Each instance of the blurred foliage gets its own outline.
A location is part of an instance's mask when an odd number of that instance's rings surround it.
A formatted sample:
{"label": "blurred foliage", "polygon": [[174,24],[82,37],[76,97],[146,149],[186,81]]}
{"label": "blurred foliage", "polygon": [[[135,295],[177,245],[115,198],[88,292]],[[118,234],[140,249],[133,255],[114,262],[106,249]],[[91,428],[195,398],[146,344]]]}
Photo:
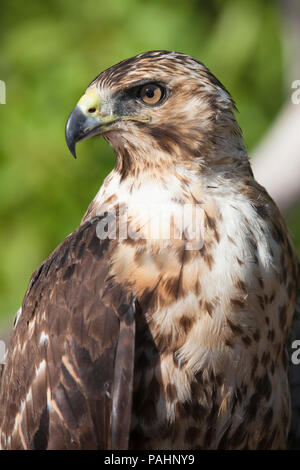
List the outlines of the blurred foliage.
{"label": "blurred foliage", "polygon": [[[67,149],[64,139],[64,128],[67,116],[91,80],[101,71],[121,60],[146,50],[167,49],[185,52],[203,61],[224,84],[232,94],[240,111],[237,117],[243,130],[247,147],[251,149],[264,134],[284,100],[286,92],[283,87],[283,69],[278,12],[274,1],[248,0],[190,0],[116,0],[104,1],[94,0],[8,1],[1,1],[0,36],[0,79],[7,83],[7,105],[0,105],[0,223],[0,321],[12,317],[20,305],[31,274],[58,244],[77,227],[86,208],[114,163],[113,150],[101,139],[94,139],[78,147],[78,160],[74,161]],[[292,216],[290,221],[299,244],[299,229]]]}

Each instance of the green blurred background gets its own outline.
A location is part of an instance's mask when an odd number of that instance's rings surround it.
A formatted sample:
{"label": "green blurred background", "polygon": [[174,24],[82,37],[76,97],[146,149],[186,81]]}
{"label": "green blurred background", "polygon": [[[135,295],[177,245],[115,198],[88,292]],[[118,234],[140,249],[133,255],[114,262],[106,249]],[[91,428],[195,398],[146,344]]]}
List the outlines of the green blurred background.
{"label": "green blurred background", "polygon": [[[288,95],[283,75],[284,63],[279,14],[276,2],[264,0],[163,1],[129,0],[54,0],[47,2],[32,0],[22,1],[1,1],[0,12],[0,79],[6,81],[7,91],[6,104],[0,107],[0,325],[10,325],[16,310],[20,306],[32,272],[67,235],[77,227],[89,203],[96,193],[105,176],[114,165],[113,150],[101,139],[94,139],[78,147],[78,159],[74,161],[67,149],[64,138],[64,126],[69,113],[91,80],[101,71],[121,60],[143,51],[154,49],[169,49],[187,53],[204,62],[233,95],[239,110],[237,117],[244,134],[246,146],[250,152],[263,136]],[[294,241],[300,251],[300,226],[297,220],[298,210],[296,206],[287,217]]]}

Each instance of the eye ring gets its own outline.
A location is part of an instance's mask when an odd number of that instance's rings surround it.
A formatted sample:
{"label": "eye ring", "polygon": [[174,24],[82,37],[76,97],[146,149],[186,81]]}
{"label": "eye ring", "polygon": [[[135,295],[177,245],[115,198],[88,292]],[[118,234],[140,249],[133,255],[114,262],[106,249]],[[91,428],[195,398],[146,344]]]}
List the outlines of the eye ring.
{"label": "eye ring", "polygon": [[158,85],[154,83],[150,83],[152,84],[147,84],[142,86],[139,94],[140,98],[143,102],[145,104],[152,106],[157,104],[163,99],[164,95],[164,91],[161,86]]}

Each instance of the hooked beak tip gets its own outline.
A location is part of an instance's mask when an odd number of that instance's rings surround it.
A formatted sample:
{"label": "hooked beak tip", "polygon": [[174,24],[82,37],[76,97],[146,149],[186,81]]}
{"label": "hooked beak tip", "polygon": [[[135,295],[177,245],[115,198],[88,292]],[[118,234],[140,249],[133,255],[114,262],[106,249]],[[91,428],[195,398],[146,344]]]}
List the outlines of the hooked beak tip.
{"label": "hooked beak tip", "polygon": [[65,129],[65,137],[68,148],[75,159],[76,159],[76,144],[78,140],[78,135],[79,131],[78,122],[76,118],[77,111],[76,113],[74,109],[70,115],[67,121]]}
{"label": "hooked beak tip", "polygon": [[77,158],[76,153],[76,142],[72,136],[68,135],[67,131],[67,127],[66,129],[66,134],[65,132],[66,141],[68,148],[70,152],[75,159]]}
{"label": "hooked beak tip", "polygon": [[97,118],[87,115],[81,110],[79,106],[76,106],[70,115],[67,121],[65,131],[65,136],[67,145],[70,151],[74,158],[76,158],[76,143],[80,141],[99,134],[99,130],[101,126],[101,124]]}

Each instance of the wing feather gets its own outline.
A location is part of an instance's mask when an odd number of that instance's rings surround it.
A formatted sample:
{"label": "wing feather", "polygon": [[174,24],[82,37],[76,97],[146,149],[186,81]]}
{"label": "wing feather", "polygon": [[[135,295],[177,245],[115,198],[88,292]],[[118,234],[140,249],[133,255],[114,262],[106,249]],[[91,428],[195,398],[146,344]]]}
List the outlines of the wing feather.
{"label": "wing feather", "polygon": [[121,450],[128,449],[130,428],[130,420],[132,405],[133,381],[134,368],[135,328],[135,307],[133,301],[122,317],[118,344],[116,354],[114,377],[114,385],[112,409],[112,448]]}
{"label": "wing feather", "polygon": [[133,374],[135,331],[135,301],[126,289],[109,276],[110,260],[117,241],[108,239],[99,241],[97,230],[98,217],[84,224],[61,244],[33,275],[22,306],[22,313],[12,334],[0,387],[0,426],[2,447],[9,449],[95,449],[126,448],[128,444]]}

